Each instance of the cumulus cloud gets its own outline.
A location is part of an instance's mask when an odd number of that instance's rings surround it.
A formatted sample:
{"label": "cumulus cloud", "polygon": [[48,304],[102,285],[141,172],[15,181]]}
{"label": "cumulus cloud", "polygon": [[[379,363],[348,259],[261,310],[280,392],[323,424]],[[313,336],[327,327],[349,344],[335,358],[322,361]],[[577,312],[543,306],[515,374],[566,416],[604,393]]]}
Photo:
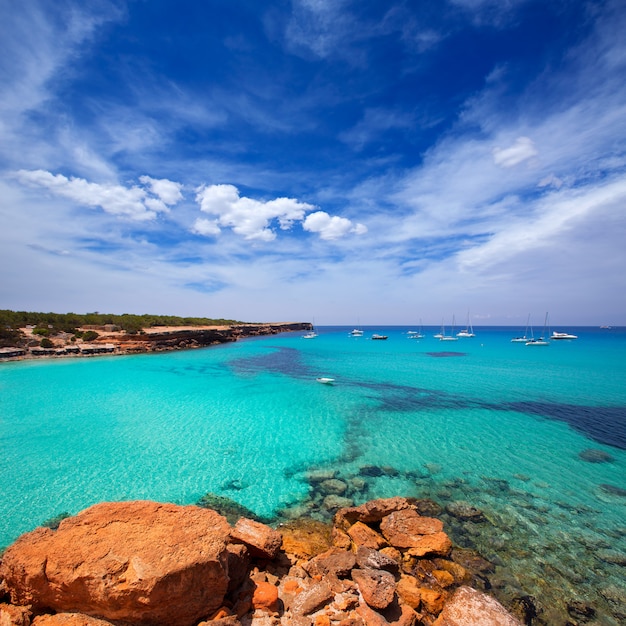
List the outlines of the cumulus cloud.
{"label": "cumulus cloud", "polygon": [[504,168],[511,168],[530,159],[538,154],[533,142],[529,137],[519,137],[512,146],[505,148],[496,147],[493,151],[493,158],[495,164]]}
{"label": "cumulus cloud", "polygon": [[308,215],[304,221],[303,228],[308,231],[318,233],[321,239],[328,240],[334,240],[351,233],[359,235],[363,234],[368,231],[365,225],[359,223],[355,224],[349,219],[337,216],[331,216],[327,213],[323,211],[317,211]]}
{"label": "cumulus cloud", "polygon": [[202,211],[216,217],[209,228],[206,220],[200,220],[200,228],[197,221],[195,227],[195,233],[204,230],[201,234],[216,234],[219,227],[231,228],[235,233],[249,240],[271,241],[276,238],[276,234],[270,227],[273,220],[277,220],[281,229],[288,230],[292,225],[294,221],[301,221],[307,211],[312,210],[315,206],[289,198],[279,198],[266,202],[240,196],[236,186],[225,184],[202,186],[197,189],[196,199]]}
{"label": "cumulus cloud", "polygon": [[353,233],[361,234],[367,230],[362,224],[354,225],[349,219],[331,215],[321,210],[305,215],[318,207],[290,198],[282,197],[267,201],[262,201],[240,196],[238,188],[228,184],[200,186],[197,190],[196,199],[204,213],[211,215],[214,219],[198,218],[192,229],[196,234],[211,236],[219,235],[222,228],[231,228],[233,232],[248,240],[271,241],[277,237],[276,232],[271,228],[272,222],[277,221],[281,230],[290,230],[295,222],[302,222],[305,230],[319,234],[322,239],[331,240]]}
{"label": "cumulus cloud", "polygon": [[166,179],[155,179],[145,175],[139,178],[140,182],[149,187],[152,193],[156,195],[165,205],[174,205],[183,198],[181,191],[183,185]]}
{"label": "cumulus cloud", "polygon": [[[143,187],[137,186],[128,187],[110,183],[93,183],[81,178],[69,177],[59,174],[55,175],[45,170],[21,170],[16,173],[17,180],[23,184],[46,189],[54,195],[66,198],[84,206],[99,207],[107,213],[140,221],[154,219],[158,213],[168,212],[168,204],[173,204],[179,199],[173,191],[178,184],[165,180],[157,180],[142,176],[141,181],[150,185],[156,197]],[[178,194],[181,199],[180,186],[178,186]]]}

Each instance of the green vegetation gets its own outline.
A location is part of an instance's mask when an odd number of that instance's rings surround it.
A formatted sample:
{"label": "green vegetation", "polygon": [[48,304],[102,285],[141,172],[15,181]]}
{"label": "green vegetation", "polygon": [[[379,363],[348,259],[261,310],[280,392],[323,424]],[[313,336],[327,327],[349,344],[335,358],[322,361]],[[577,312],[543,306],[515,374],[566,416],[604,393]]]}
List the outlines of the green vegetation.
{"label": "green vegetation", "polygon": [[[84,314],[66,313],[67,314],[0,310],[0,333],[13,331],[31,325],[36,327],[34,333],[43,335],[64,332],[75,333],[77,328],[88,326],[95,326],[114,325],[130,333],[136,333],[146,328],[162,326],[192,326],[215,325],[229,325],[242,323],[235,320],[145,314],[141,315],[125,314],[120,315],[104,314],[97,312]],[[0,339],[4,336],[0,334]]]}
{"label": "green vegetation", "polygon": [[0,325],[0,347],[11,347],[16,345],[21,336],[19,331],[4,327]]}

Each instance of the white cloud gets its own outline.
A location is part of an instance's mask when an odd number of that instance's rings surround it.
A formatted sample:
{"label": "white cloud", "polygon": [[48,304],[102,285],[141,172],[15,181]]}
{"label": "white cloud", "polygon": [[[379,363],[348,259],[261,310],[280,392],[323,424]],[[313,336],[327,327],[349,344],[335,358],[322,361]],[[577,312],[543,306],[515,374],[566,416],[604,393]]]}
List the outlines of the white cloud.
{"label": "white cloud", "polygon": [[106,184],[92,183],[80,178],[66,177],[60,174],[56,175],[44,170],[21,170],[16,173],[17,180],[23,184],[44,188],[54,195],[66,198],[84,206],[99,207],[109,214],[127,217],[133,220],[143,221],[155,218],[157,213],[169,211],[167,207],[162,200],[150,197],[145,189],[135,186],[129,188],[115,184]]}
{"label": "white cloud", "polygon": [[328,240],[334,240],[345,236],[351,233],[360,235],[367,232],[367,228],[362,224],[355,224],[349,219],[337,216],[331,216],[327,213],[323,211],[318,211],[308,215],[304,221],[303,226],[306,231],[319,233],[321,239]]}
{"label": "white cloud", "polygon": [[219,234],[220,227],[231,228],[234,232],[248,240],[273,241],[277,235],[271,228],[272,221],[277,220],[281,230],[289,230],[295,222],[303,222],[303,228],[308,231],[319,233],[321,238],[327,240],[336,239],[351,233],[361,234],[367,230],[362,224],[353,225],[350,220],[320,211],[310,214],[305,218],[306,213],[316,208],[314,205],[283,197],[268,201],[262,201],[240,196],[237,187],[227,184],[203,186],[198,188],[196,199],[202,211],[216,217],[212,220],[202,219],[196,220],[192,231],[198,234],[213,236]]}
{"label": "white cloud", "polygon": [[216,217],[214,224],[230,228],[237,234],[249,240],[271,241],[276,238],[276,234],[270,227],[272,220],[278,220],[281,229],[286,230],[292,226],[293,222],[302,220],[306,211],[313,209],[312,205],[288,198],[280,198],[270,201],[264,202],[245,197],[240,197],[238,189],[234,185],[221,184],[198,187],[196,199],[202,211]]}
{"label": "white cloud", "polygon": [[538,153],[532,140],[527,137],[518,137],[513,145],[507,148],[502,148],[496,147],[493,151],[493,158],[496,165],[506,168],[510,168],[520,164],[538,155]]}
{"label": "white cloud", "polygon": [[183,185],[166,179],[155,179],[144,175],[139,178],[140,182],[149,187],[152,192],[166,205],[174,205],[183,198],[181,191]]}
{"label": "white cloud", "polygon": [[220,234],[221,230],[217,220],[210,220],[203,218],[197,218],[192,229],[193,233],[205,236],[215,236]]}

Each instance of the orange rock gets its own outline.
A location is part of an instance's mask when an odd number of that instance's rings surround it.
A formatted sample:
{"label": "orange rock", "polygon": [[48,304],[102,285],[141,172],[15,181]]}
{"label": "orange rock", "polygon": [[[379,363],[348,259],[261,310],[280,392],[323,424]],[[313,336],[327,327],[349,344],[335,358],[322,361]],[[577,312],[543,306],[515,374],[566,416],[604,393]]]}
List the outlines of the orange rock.
{"label": "orange rock", "polygon": [[31,626],[112,626],[111,622],[92,617],[78,613],[59,613],[55,615],[44,615],[35,617]]}
{"label": "orange rock", "polygon": [[386,539],[381,535],[362,522],[358,521],[347,530],[347,533],[357,547],[362,546],[374,549],[379,549],[388,545]]}
{"label": "orange rock", "polygon": [[297,580],[286,580],[283,586],[285,593],[291,593],[295,594],[302,590],[300,585]]}
{"label": "orange rock", "polygon": [[396,591],[398,595],[404,603],[414,609],[419,609],[421,602],[420,588],[414,577],[402,575],[397,583]]}
{"label": "orange rock", "polygon": [[231,611],[226,607],[222,607],[212,615],[209,619],[209,621],[212,621],[224,618],[231,615]]}
{"label": "orange rock", "polygon": [[419,591],[423,607],[430,613],[436,615],[443,609],[446,597],[443,593],[433,590],[424,588],[420,588]]}
{"label": "orange rock", "polygon": [[63,520],[56,531],[40,528],[19,538],[3,555],[0,571],[14,604],[32,605],[34,609],[52,609],[57,612],[79,612],[113,621],[124,621],[139,625],[161,623],[171,626],[190,626],[220,607],[228,585],[226,544],[231,530],[226,519],[214,511],[193,506],[180,506],[143,501],[98,504],[73,517]]}
{"label": "orange rock", "polygon": [[0,603],[0,626],[30,626],[30,611],[27,607],[16,606],[8,604]]}
{"label": "orange rock", "polygon": [[351,545],[351,539],[349,535],[344,531],[335,527],[333,527],[331,535],[332,541],[332,545],[339,548],[344,549],[350,549]]}
{"label": "orange rock", "polygon": [[282,539],[280,533],[266,525],[250,519],[244,518],[240,518],[231,532],[232,541],[245,544],[248,548],[253,556],[264,558],[274,558],[277,554],[281,547]]}
{"label": "orange rock", "polygon": [[393,546],[397,548],[409,548],[414,547],[421,537],[443,532],[443,523],[439,520],[434,518],[422,517],[413,509],[406,509],[391,513],[382,520],[380,525],[381,531],[386,540]]}
{"label": "orange rock", "polygon": [[266,582],[257,582],[252,598],[252,605],[253,609],[260,609],[272,613],[278,611],[279,603],[278,588],[270,583]]}
{"label": "orange rock", "polygon": [[435,559],[435,562],[437,569],[449,572],[453,577],[455,583],[467,583],[471,578],[470,573],[461,565],[452,561],[441,559]]}
{"label": "orange rock", "polygon": [[448,587],[454,584],[455,580],[453,576],[450,572],[443,570],[434,570],[432,573],[433,577],[436,579],[438,584],[442,587]]}
{"label": "orange rock", "polygon": [[329,549],[332,543],[331,534],[332,531],[329,525],[316,520],[303,519],[293,521],[280,527],[280,533],[282,536],[282,548],[285,552],[293,555],[301,559],[308,559]]}
{"label": "orange rock", "polygon": [[414,546],[408,549],[406,553],[412,556],[421,557],[429,554],[433,554],[441,556],[445,556],[449,554],[453,544],[445,532],[440,532],[429,535],[425,535],[413,541]]}
{"label": "orange rock", "polygon": [[320,616],[316,616],[314,622],[314,626],[331,626],[330,618],[326,615],[318,615]]}
{"label": "orange rock", "polygon": [[340,509],[334,516],[334,524],[340,529],[345,530],[357,521],[366,523],[375,522],[379,522],[386,516],[393,512],[405,509],[413,508],[407,499],[400,497],[388,498],[373,500],[359,506]]}

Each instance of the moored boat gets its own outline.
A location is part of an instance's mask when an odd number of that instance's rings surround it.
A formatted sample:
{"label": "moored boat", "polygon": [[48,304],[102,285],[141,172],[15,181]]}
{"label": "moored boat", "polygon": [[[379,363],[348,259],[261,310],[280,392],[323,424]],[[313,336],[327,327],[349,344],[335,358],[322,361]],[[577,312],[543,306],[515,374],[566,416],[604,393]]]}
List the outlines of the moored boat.
{"label": "moored boat", "polygon": [[316,381],[322,384],[330,385],[334,384],[335,380],[334,378],[326,377],[319,377],[315,379],[317,380]]}

